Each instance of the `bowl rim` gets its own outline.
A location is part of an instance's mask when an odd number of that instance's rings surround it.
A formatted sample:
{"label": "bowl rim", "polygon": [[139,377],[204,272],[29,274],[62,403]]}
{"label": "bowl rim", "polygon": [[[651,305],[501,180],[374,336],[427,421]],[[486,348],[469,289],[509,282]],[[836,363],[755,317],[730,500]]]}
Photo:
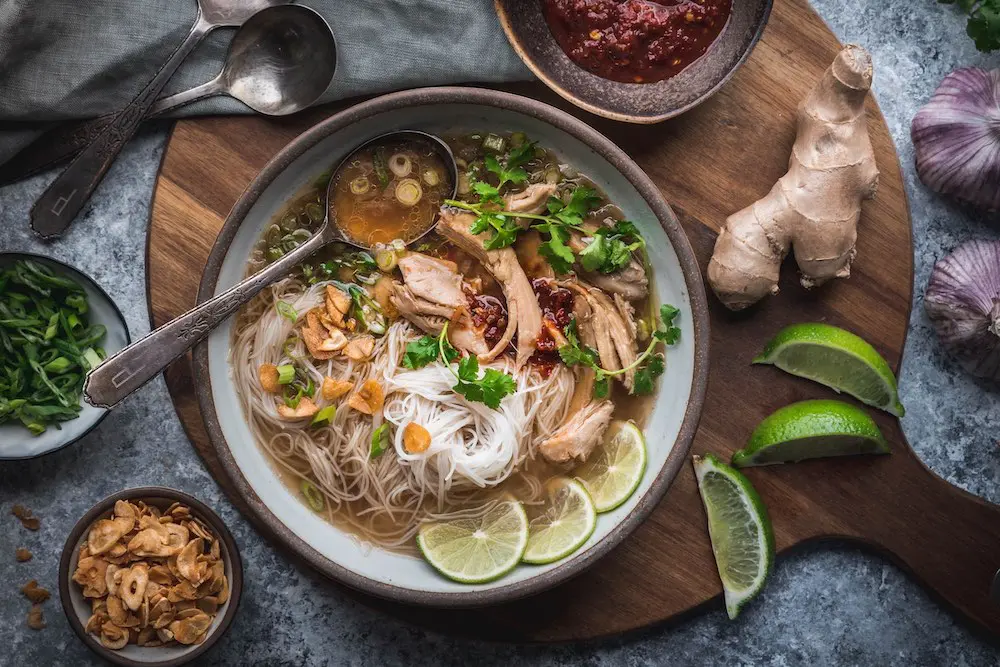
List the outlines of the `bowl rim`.
{"label": "bowl rim", "polygon": [[[596,115],[618,121],[637,124],[656,124],[683,114],[704,102],[718,92],[736,73],[745,63],[759,42],[768,23],[773,6],[774,0],[765,0],[761,18],[743,52],[728,71],[714,84],[695,99],[681,106],[659,114],[637,115],[617,112],[602,107],[582,99],[560,82],[549,76],[528,52],[517,36],[511,25],[511,18],[507,10],[507,0],[494,0],[494,7],[499,21],[510,45],[520,59],[539,80],[563,98],[582,109]],[[637,85],[654,85],[658,82]],[[698,58],[706,57],[707,53]]]}
{"label": "bowl rim", "polygon": [[541,120],[574,137],[609,162],[629,181],[654,213],[676,253],[689,295],[694,333],[694,364],[691,391],[674,446],[650,487],[631,512],[597,544],[565,564],[531,578],[484,590],[446,593],[416,590],[371,580],[325,557],[286,527],[257,496],[235,462],[221,428],[214,402],[209,367],[208,339],[198,344],[193,351],[194,386],[209,440],[224,473],[258,527],[324,575],[360,592],[395,602],[445,608],[475,607],[502,603],[542,592],[579,574],[615,548],[652,513],[679,472],[691,448],[704,403],[708,379],[709,331],[708,302],[697,258],[679,222],[655,184],[616,144],[581,120],[550,105],[526,97],[490,89],[470,87],[433,87],[414,89],[383,95],[347,108],[315,124],[291,141],[268,162],[238,199],[227,218],[210,253],[197,296],[199,304],[214,295],[224,259],[244,219],[268,185],[294,161],[326,137],[368,117],[405,107],[435,105],[479,105],[515,112]]}
{"label": "bowl rim", "polygon": [[[96,654],[122,667],[178,667],[205,653],[227,632],[233,621],[241,599],[243,587],[243,565],[241,555],[231,532],[216,512],[200,500],[182,491],[166,487],[149,486],[124,489],[104,498],[96,503],[77,521],[66,540],[59,563],[58,588],[63,609],[69,623],[78,637]],[[230,598],[224,605],[225,611],[220,622],[201,645],[197,645],[190,651],[174,658],[153,662],[136,661],[105,647],[85,630],[84,624],[77,614],[71,602],[70,577],[70,560],[85,531],[104,514],[112,510],[117,500],[129,500],[160,497],[186,503],[196,516],[208,522],[221,540],[223,561],[228,557],[230,564]]]}
{"label": "bowl rim", "polygon": [[[62,269],[70,271],[81,277],[110,304],[117,318],[124,333],[126,347],[133,342],[126,319],[121,309],[102,286],[92,277],[77,267],[57,259],[36,253],[19,251],[5,251],[0,253],[0,260],[9,257],[19,257],[54,264]],[[24,461],[39,458],[62,450],[79,441],[94,431],[107,417],[111,411],[105,408],[100,416],[87,428],[78,435],[57,446],[42,452],[28,456],[8,456],[0,455],[0,462],[11,461]],[[81,402],[84,400],[81,394]]]}

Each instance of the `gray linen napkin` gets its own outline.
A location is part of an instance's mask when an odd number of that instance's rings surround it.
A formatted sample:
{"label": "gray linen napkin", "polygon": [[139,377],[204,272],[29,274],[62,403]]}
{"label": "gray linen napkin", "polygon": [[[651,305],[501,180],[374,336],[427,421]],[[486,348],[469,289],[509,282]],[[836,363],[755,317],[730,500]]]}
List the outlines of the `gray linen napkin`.
{"label": "gray linen napkin", "polygon": [[[196,12],[195,0],[0,0],[0,164],[27,144],[48,121],[93,117],[121,108],[144,87],[188,33]],[[339,60],[336,77],[321,102],[386,91],[437,84],[525,80],[531,75],[510,48],[496,18],[492,0],[306,0],[302,3],[320,12],[330,24],[338,41]],[[208,36],[178,70],[163,93],[178,92],[211,79],[220,71],[234,29],[218,29]],[[250,113],[242,103],[225,96],[190,104],[173,115]]]}

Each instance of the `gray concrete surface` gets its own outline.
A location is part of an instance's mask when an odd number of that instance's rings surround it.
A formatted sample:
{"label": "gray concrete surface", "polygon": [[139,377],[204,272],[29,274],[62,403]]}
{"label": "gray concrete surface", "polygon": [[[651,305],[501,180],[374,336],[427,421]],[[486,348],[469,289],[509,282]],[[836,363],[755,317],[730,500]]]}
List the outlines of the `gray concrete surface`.
{"label": "gray concrete surface", "polygon": [[[27,463],[0,463],[0,515],[7,517],[0,532],[0,578],[6,590],[0,598],[0,665],[81,665],[98,663],[71,631],[55,598],[44,605],[48,628],[36,633],[24,626],[28,604],[15,590],[32,577],[55,590],[60,549],[71,524],[97,499],[127,485],[162,484],[186,490],[216,507],[234,531],[246,564],[248,586],[233,629],[200,663],[208,665],[612,665],[992,665],[1000,663],[1000,651],[943,609],[901,571],[876,556],[845,546],[808,549],[781,560],[761,598],[736,622],[727,621],[721,605],[671,628],[656,628],[626,641],[551,647],[499,645],[463,641],[413,628],[359,605],[264,541],[224,498],[186,440],[161,379],[113,413],[94,434],[66,451]],[[999,66],[1000,57],[977,55],[957,11],[930,0],[815,0],[815,6],[842,40],[864,44],[873,52],[876,64],[876,93],[899,150],[911,204],[916,248],[915,302],[901,379],[902,398],[908,409],[903,428],[925,463],[948,480],[994,502],[1000,502],[1000,450],[994,425],[1000,422],[1000,397],[972,380],[942,354],[923,313],[921,295],[933,262],[963,239],[999,236],[985,219],[966,213],[924,190],[914,173],[909,120],[947,72],[964,65]],[[148,331],[143,260],[149,201],[167,127],[156,124],[131,143],[67,239],[50,245],[39,244],[27,231],[28,210],[52,174],[0,189],[0,250],[38,251],[68,261],[92,275],[123,308],[134,337]],[[14,502],[25,503],[44,519],[39,533],[24,532],[8,514]],[[24,545],[36,554],[29,563],[15,564],[13,551]]]}

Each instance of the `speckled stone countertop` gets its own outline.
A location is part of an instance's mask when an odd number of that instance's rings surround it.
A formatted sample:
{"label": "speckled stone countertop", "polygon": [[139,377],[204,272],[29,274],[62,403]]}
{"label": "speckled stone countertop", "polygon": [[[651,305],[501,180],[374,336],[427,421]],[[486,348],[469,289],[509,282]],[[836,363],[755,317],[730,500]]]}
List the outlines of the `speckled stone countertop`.
{"label": "speckled stone countertop", "polygon": [[[36,461],[0,464],[0,571],[6,592],[0,598],[0,665],[95,665],[97,661],[71,631],[55,598],[43,606],[48,628],[36,633],[24,625],[29,604],[16,590],[31,577],[55,591],[59,554],[69,528],[98,499],[128,485],[162,484],[186,490],[218,509],[233,531],[245,561],[248,583],[234,627],[199,663],[209,665],[509,665],[513,664],[828,665],[1000,665],[1000,649],[969,631],[902,572],[879,557],[845,546],[808,549],[781,560],[761,597],[735,623],[727,620],[721,604],[677,626],[652,629],[626,641],[550,647],[475,643],[425,632],[363,607],[265,542],[226,500],[187,441],[160,378],[111,414],[95,432],[73,447]],[[921,295],[933,262],[963,239],[998,236],[998,231],[927,192],[914,174],[909,120],[947,72],[963,65],[1000,66],[1000,57],[977,55],[957,12],[932,0],[814,0],[814,4],[842,41],[862,43],[872,51],[876,62],[876,94],[898,147],[911,205],[916,253],[915,301],[900,385],[907,413],[902,426],[921,457],[938,474],[973,493],[1000,503],[1000,452],[995,425],[1000,422],[1000,396],[976,384],[941,353],[922,310]],[[122,307],[134,337],[149,331],[144,280],[145,230],[151,193],[167,127],[158,123],[132,141],[66,241],[43,246],[28,232],[28,210],[52,174],[0,189],[0,249],[39,252],[67,261],[93,276]],[[43,518],[41,530],[33,534],[20,528],[8,513],[14,502],[24,503]],[[29,563],[16,563],[12,552],[23,545],[36,554]]]}

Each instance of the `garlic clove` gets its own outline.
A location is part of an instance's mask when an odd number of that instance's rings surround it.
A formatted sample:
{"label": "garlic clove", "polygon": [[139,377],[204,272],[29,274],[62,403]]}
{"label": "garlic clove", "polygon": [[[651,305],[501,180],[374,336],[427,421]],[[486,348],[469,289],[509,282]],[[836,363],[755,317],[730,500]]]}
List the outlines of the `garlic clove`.
{"label": "garlic clove", "polygon": [[936,263],[932,271],[924,297],[925,310],[943,347],[973,376],[1000,381],[1000,241],[974,240],[961,245],[949,255]]}
{"label": "garlic clove", "polygon": [[928,103],[917,112],[911,124],[911,135],[915,148],[917,172],[923,183],[931,189],[988,211],[1000,211],[1000,69],[989,71],[978,68],[961,68],[945,77]]}

